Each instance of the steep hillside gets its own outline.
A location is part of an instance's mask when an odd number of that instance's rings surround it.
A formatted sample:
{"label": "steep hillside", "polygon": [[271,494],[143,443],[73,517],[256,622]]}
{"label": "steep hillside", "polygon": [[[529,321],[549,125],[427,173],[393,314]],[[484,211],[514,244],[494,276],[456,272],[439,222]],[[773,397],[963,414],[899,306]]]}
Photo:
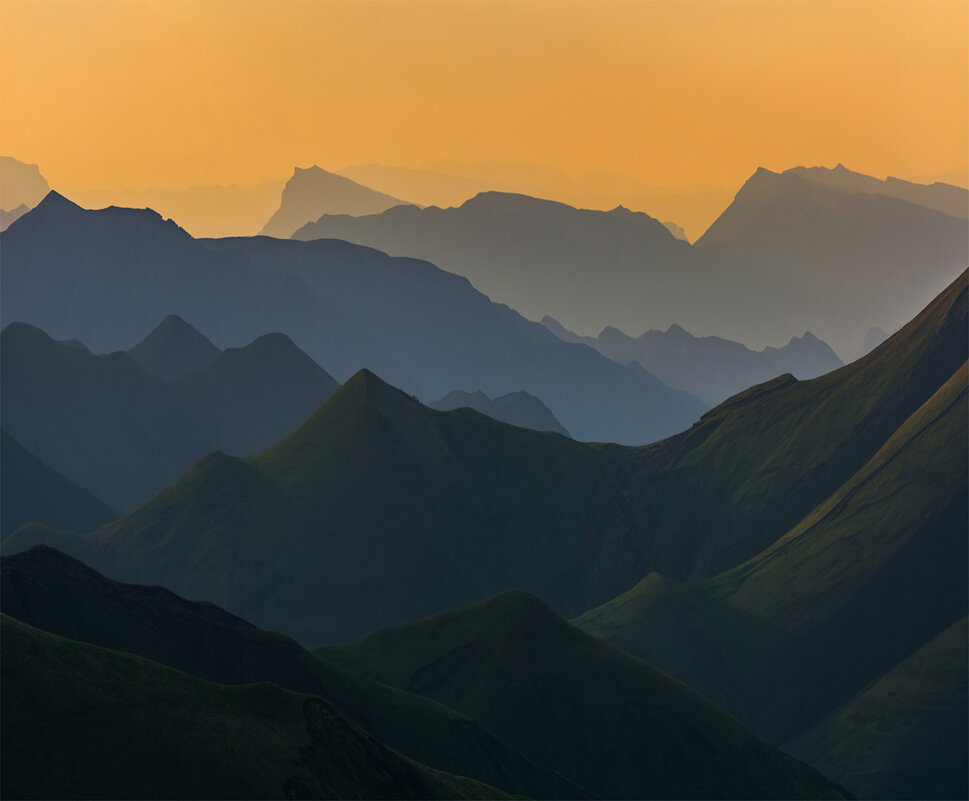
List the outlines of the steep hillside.
{"label": "steep hillside", "polygon": [[402,627],[382,630],[350,646],[320,651],[322,655],[395,686],[432,697],[480,719],[483,724],[536,761],[550,766],[606,798],[838,798],[841,792],[805,766],[761,744],[737,722],[681,684],[569,626],[536,597],[520,592],[506,592],[485,602]]}
{"label": "steep hillside", "polygon": [[951,378],[896,430],[874,457],[785,535],[756,557],[711,580],[681,585],[652,574],[627,593],[577,619],[577,626],[675,675],[740,717],[769,742],[782,743],[797,737],[966,614],[969,589],[966,572],[969,456],[966,449],[967,369],[964,362]]}
{"label": "steep hillside", "polygon": [[267,683],[229,687],[196,679],[148,660],[50,635],[2,614],[3,660],[3,714],[0,718],[0,753],[5,767],[0,777],[0,790],[5,798],[376,798],[491,798],[508,796],[495,789],[465,778],[437,772],[399,756],[345,719],[331,704],[318,698],[294,694]]}
{"label": "steep hillside", "polygon": [[0,560],[0,602],[6,614],[44,631],[119,651],[129,652],[219,684],[247,684],[266,680],[286,689],[318,696],[335,705],[343,715],[392,748],[429,766],[481,780],[510,792],[534,798],[585,798],[588,792],[531,763],[495,739],[472,720],[429,699],[401,691],[316,658],[287,637],[260,630],[211,604],[187,601],[161,588],[115,583],[55,549],[40,547]]}
{"label": "steep hillside", "polygon": [[37,521],[55,528],[80,533],[86,533],[116,518],[116,513],[87,490],[68,480],[30,453],[3,429],[0,433],[0,540],[4,538],[25,523]]}
{"label": "steep hillside", "polygon": [[969,795],[969,734],[969,695],[966,682],[969,675],[969,624],[964,616],[810,730],[785,746],[787,751],[815,765],[862,798],[960,798]]}

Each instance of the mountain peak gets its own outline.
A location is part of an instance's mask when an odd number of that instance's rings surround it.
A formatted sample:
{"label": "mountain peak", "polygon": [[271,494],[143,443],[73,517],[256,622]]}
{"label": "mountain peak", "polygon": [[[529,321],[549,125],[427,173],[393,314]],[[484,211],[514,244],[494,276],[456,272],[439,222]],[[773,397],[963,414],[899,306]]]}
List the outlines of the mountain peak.
{"label": "mountain peak", "polygon": [[55,190],[50,190],[40,203],[34,209],[35,212],[43,210],[46,213],[64,211],[85,211],[82,207],[66,198]]}
{"label": "mountain peak", "polygon": [[668,328],[665,332],[667,336],[674,336],[680,338],[693,338],[691,334],[683,328],[674,322]]}
{"label": "mountain peak", "polygon": [[163,378],[168,379],[191,372],[199,371],[210,365],[220,353],[219,349],[206,337],[177,314],[169,314],[142,340],[128,351],[129,355],[142,365],[148,371]]}
{"label": "mountain peak", "polygon": [[372,189],[343,176],[313,165],[307,168],[295,167],[293,174],[284,187],[279,208],[263,228],[260,234],[280,238],[288,238],[305,225],[317,221],[322,215],[342,215],[361,216],[377,214],[406,202]]}

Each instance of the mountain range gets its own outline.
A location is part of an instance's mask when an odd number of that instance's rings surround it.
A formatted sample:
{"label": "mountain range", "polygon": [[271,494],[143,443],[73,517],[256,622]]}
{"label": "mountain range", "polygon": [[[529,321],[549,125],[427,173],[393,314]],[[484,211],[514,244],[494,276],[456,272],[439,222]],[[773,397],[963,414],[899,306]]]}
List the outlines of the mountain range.
{"label": "mountain range", "polygon": [[67,344],[56,342],[41,330],[22,323],[13,323],[0,332],[3,428],[43,462],[125,514],[176,479],[196,460],[216,447],[241,456],[264,449],[297,428],[339,385],[285,336],[269,333],[243,348],[222,350],[202,370],[179,375],[172,365],[185,364],[191,351],[183,346],[205,339],[181,319],[168,318],[132,351],[170,377],[151,374],[135,357],[122,351],[100,356]]}
{"label": "mountain range", "polygon": [[823,173],[771,172],[760,168],[694,246],[677,239],[657,219],[619,207],[607,212],[577,209],[561,203],[502,192],[483,192],[456,208],[394,208],[372,216],[327,215],[295,232],[295,239],[333,237],[378,248],[390,254],[426,258],[444,269],[468,277],[480,290],[535,320],[548,314],[576,332],[597,331],[610,324],[622,330],[644,330],[677,324],[702,334],[714,334],[760,348],[811,330],[843,355],[854,354],[866,331],[876,325],[892,331],[916,314],[969,263],[964,220],[925,205],[952,207],[951,195],[969,197],[965,190],[938,183],[906,194],[923,202],[835,188]]}
{"label": "mountain range", "polygon": [[[538,798],[585,798],[590,792],[543,765],[561,764],[565,775],[582,775],[599,797],[688,798],[698,797],[841,798],[843,793],[810,768],[764,745],[732,719],[682,685],[572,628],[531,595],[507,592],[484,603],[399,630],[376,635],[349,649],[312,655],[287,638],[261,631],[212,605],[189,602],[159,588],[117,584],[52,549],[41,547],[2,561],[0,589],[6,616],[4,633],[17,661],[11,681],[24,708],[33,701],[36,717],[24,722],[22,707],[14,706],[14,722],[24,726],[25,738],[3,738],[4,758],[25,751],[29,759],[15,762],[4,782],[25,781],[34,763],[30,749],[37,732],[66,713],[36,697],[57,677],[56,648],[73,656],[81,664],[121,675],[120,687],[108,689],[91,680],[78,687],[78,698],[87,700],[93,683],[110,701],[129,690],[130,669],[137,663],[142,705],[167,710],[143,721],[112,714],[99,716],[102,725],[83,752],[93,767],[126,754],[125,779],[140,768],[138,746],[117,741],[112,748],[96,748],[135,725],[158,746],[186,758],[163,725],[173,710],[188,715],[168,687],[187,692],[210,719],[221,711],[208,707],[203,685],[160,668],[164,664],[222,686],[243,729],[258,709],[263,719],[285,704],[286,694],[266,682],[319,698],[307,701],[344,735],[332,738],[331,747],[367,734],[405,754],[395,762],[371,739],[362,751],[396,779],[410,758],[434,767],[492,779],[491,797],[502,797],[502,791]],[[462,707],[476,706],[491,729],[524,743],[533,758],[527,759],[495,738],[475,719],[425,696],[448,694]],[[367,763],[339,750],[330,765],[331,782],[362,763],[362,787],[374,774]],[[387,674],[386,684],[336,664],[357,659],[360,652],[383,654],[367,671]],[[411,677],[413,665],[449,649],[452,656],[413,671],[416,694],[392,687],[401,676]],[[80,758],[74,749],[47,766],[46,782],[66,779],[63,763]],[[207,777],[234,763],[231,749],[208,754]],[[455,787],[476,786],[411,763],[410,771],[427,780],[427,772]],[[393,647],[403,638],[419,651],[409,658]],[[244,688],[225,685],[244,685],[257,693],[258,705],[249,706]],[[38,657],[25,661],[20,654],[25,639]],[[271,747],[258,764],[272,766],[276,752]],[[119,652],[135,653],[144,660],[124,663]],[[472,696],[460,691],[461,684],[478,688]],[[288,764],[313,768],[304,758]],[[510,683],[503,679],[508,672],[521,678]],[[426,786],[414,794],[433,798]],[[505,722],[516,718],[522,723],[513,729]],[[388,782],[388,795],[392,798],[397,784]],[[152,681],[167,675],[167,687]],[[535,681],[546,689],[532,693]]]}
{"label": "mountain range", "polygon": [[509,424],[540,431],[550,431],[569,436],[568,432],[555,418],[546,406],[537,398],[524,392],[511,393],[492,399],[482,392],[467,392],[456,390],[439,400],[428,404],[429,408],[441,411],[449,411],[463,407],[468,407],[480,413]]}
{"label": "mountain range", "polygon": [[52,192],[39,206],[3,233],[4,270],[0,276],[0,314],[4,322],[21,321],[40,327],[56,339],[77,338],[97,353],[126,348],[146,335],[145,324],[174,313],[189,321],[204,321],[206,336],[218,347],[243,345],[267,332],[281,332],[341,382],[364,366],[424,400],[438,399],[456,387],[475,387],[493,397],[520,390],[539,397],[574,436],[589,440],[645,443],[689,425],[706,408],[701,402],[639,370],[627,370],[586,347],[561,342],[541,326],[488,299],[464,280],[420,261],[391,258],[372,250],[332,241],[305,243],[263,237],[198,241],[151,211],[114,209],[87,212]]}
{"label": "mountain range", "polygon": [[287,239],[300,227],[324,214],[345,214],[356,215],[375,214],[406,202],[374,190],[343,176],[313,166],[306,169],[296,168],[293,175],[284,186],[279,207],[261,231],[261,235]]}
{"label": "mountain range", "polygon": [[670,386],[686,391],[707,403],[714,405],[750,386],[787,373],[803,380],[816,377],[842,366],[842,362],[829,346],[808,332],[802,337],[794,337],[785,346],[754,351],[739,343],[716,337],[695,337],[678,325],[672,325],[664,332],[652,329],[634,338],[611,326],[606,328],[596,337],[579,337],[546,314],[541,323],[562,340],[587,344],[621,365],[635,362]]}
{"label": "mountain range", "polygon": [[866,465],[901,426],[967,359],[965,274],[917,318],[865,358],[810,382],[785,376],[728,399],[685,433],[644,448],[592,445],[501,424],[467,409],[435,413],[365,370],[352,378],[296,433],[269,450],[243,461],[215,452],[199,462],[176,483],[129,516],[83,537],[63,537],[38,528],[14,533],[5,544],[7,553],[47,540],[117,579],[161,584],[191,597],[205,597],[258,624],[289,634],[310,645],[345,642],[383,625],[397,624],[482,599],[511,586],[533,591],[562,615],[571,616],[610,600],[653,570],[679,580],[715,576],[751,558],[783,536]]}
{"label": "mountain range", "polygon": [[853,194],[883,195],[900,199],[962,219],[969,219],[969,192],[961,187],[937,181],[929,185],[904,180],[889,176],[884,181],[850,170],[839,163],[835,168],[813,167],[799,167],[786,171],[815,183],[824,185]]}

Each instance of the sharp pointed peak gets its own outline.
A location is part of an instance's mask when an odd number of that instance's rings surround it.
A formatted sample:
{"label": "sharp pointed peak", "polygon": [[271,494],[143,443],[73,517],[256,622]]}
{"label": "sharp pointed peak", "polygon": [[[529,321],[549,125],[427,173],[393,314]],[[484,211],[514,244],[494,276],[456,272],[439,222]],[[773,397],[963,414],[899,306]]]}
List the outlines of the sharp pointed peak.
{"label": "sharp pointed peak", "polygon": [[85,210],[81,206],[68,199],[55,190],[50,190],[40,203],[35,207],[35,211],[43,209],[48,210],[67,209],[81,211]]}

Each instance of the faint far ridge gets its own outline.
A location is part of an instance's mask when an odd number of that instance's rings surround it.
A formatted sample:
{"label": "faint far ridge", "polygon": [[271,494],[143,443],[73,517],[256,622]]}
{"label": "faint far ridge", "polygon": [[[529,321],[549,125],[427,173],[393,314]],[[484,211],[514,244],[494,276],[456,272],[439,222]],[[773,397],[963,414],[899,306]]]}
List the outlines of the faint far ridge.
{"label": "faint far ridge", "polygon": [[40,172],[38,164],[29,164],[9,156],[0,156],[0,208],[9,212],[22,205],[32,208],[38,204],[45,196],[50,188],[47,181]]}
{"label": "faint far ridge", "polygon": [[866,355],[880,345],[889,338],[889,334],[879,327],[873,327],[868,330],[859,349],[853,357],[852,361],[856,360]]}
{"label": "faint far ridge", "polygon": [[325,214],[343,214],[354,216],[377,214],[397,205],[409,205],[407,202],[374,190],[345,177],[325,170],[315,165],[307,169],[297,168],[283,189],[280,206],[263,228],[260,234],[277,238],[288,238],[299,228]]}
{"label": "faint far ridge", "polygon": [[524,391],[512,392],[493,399],[482,391],[470,392],[455,390],[439,400],[428,404],[430,408],[440,411],[449,411],[460,408],[466,407],[505,423],[538,431],[550,431],[567,436],[571,436],[544,403],[538,398]]}

